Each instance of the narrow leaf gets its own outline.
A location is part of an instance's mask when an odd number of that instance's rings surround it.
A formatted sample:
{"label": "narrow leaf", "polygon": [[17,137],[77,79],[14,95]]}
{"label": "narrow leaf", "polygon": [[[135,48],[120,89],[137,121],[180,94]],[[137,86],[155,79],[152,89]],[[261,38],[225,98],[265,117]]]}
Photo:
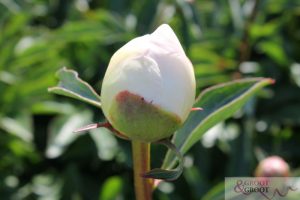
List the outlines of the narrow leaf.
{"label": "narrow leaf", "polygon": [[205,196],[201,198],[204,200],[222,200],[224,199],[225,191],[224,192],[225,187],[224,182],[221,182],[219,183],[213,187],[204,195]]}
{"label": "narrow leaf", "polygon": [[103,160],[107,161],[111,160],[117,155],[119,148],[116,137],[115,137],[111,131],[106,128],[98,128],[100,129],[95,129],[90,131],[90,134],[96,146],[98,151],[98,155],[101,160]]}
{"label": "narrow leaf", "polygon": [[85,111],[78,113],[61,116],[57,118],[51,123],[50,127],[50,131],[48,143],[46,149],[46,157],[49,158],[56,158],[63,154],[64,152],[70,144],[80,136],[80,134],[73,133],[73,130],[91,121],[92,115],[90,111],[86,110]]}
{"label": "narrow leaf", "polygon": [[59,80],[59,82],[58,86],[49,88],[48,91],[57,94],[74,98],[88,103],[97,107],[101,108],[100,97],[89,84],[78,77],[78,73],[76,71],[67,69],[64,67],[57,72],[57,76]]}
{"label": "narrow leaf", "polygon": [[20,120],[7,117],[0,117],[0,129],[2,129],[11,134],[13,134],[17,136],[27,142],[31,142],[33,138],[32,132],[26,127],[22,124]]}
{"label": "narrow leaf", "polygon": [[160,144],[162,144],[169,148],[169,152],[170,150],[171,152],[176,154],[174,155],[178,158],[179,162],[178,166],[174,169],[164,169],[156,168],[151,170],[143,175],[141,175],[145,178],[150,178],[163,180],[167,181],[171,181],[176,179],[182,174],[183,168],[183,157],[174,144],[173,144],[168,140],[162,140],[155,143]]}
{"label": "narrow leaf", "polygon": [[[247,101],[251,97],[259,90],[265,86],[270,84],[274,82],[274,80],[266,78],[249,78],[247,79],[243,79],[223,84],[218,85],[207,89],[202,92],[196,100],[194,107],[200,107],[204,110],[200,112],[191,112],[188,118],[182,128],[177,131],[174,135],[172,140],[175,145],[180,149],[181,154],[185,154],[196,142],[200,140],[203,134],[215,125],[220,122],[230,117],[244,105]],[[175,158],[170,151],[168,151],[164,160],[163,168],[168,167],[172,167],[175,163]]]}

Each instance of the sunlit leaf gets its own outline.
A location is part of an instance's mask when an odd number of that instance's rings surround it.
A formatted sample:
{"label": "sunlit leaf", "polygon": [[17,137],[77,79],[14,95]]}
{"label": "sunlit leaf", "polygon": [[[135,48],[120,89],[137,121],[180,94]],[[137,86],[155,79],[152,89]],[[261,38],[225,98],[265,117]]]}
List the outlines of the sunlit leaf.
{"label": "sunlit leaf", "polygon": [[281,41],[263,41],[265,42],[261,42],[258,46],[260,50],[266,54],[273,60],[280,64],[285,65],[288,63],[287,55],[283,48],[282,47],[283,45]]}
{"label": "sunlit leaf", "polygon": [[77,134],[73,132],[75,129],[91,121],[91,114],[89,111],[85,111],[80,113],[63,116],[56,119],[51,126],[50,135],[50,136],[46,150],[46,156],[49,158],[55,158],[61,155],[70,143],[74,141],[80,134]]}
{"label": "sunlit leaf", "polygon": [[118,147],[117,140],[114,135],[114,134],[109,131],[108,129],[104,128],[97,128],[99,129],[94,129],[90,131],[92,133],[90,133],[95,143],[98,150],[98,156],[103,160],[111,160],[116,154],[118,150]]}
{"label": "sunlit leaf", "polygon": [[[218,85],[207,89],[200,94],[195,103],[194,107],[201,107],[205,110],[197,112],[191,112],[187,120],[181,129],[176,132],[173,138],[173,143],[179,148],[181,153],[184,154],[197,142],[201,139],[202,135],[212,127],[218,123],[230,117],[244,105],[247,101],[250,98],[259,90],[265,86],[274,82],[272,79],[262,78],[251,78],[249,79],[244,79],[223,84]],[[164,162],[163,167],[170,167],[174,165],[174,161],[175,157],[169,151],[166,156]]]}
{"label": "sunlit leaf", "polygon": [[32,132],[26,127],[21,123],[20,119],[15,119],[7,117],[2,117],[4,118],[0,118],[0,128],[5,130],[7,132],[15,135],[27,142],[31,142],[33,138]]}
{"label": "sunlit leaf", "polygon": [[89,84],[78,77],[78,73],[76,71],[67,69],[66,68],[62,68],[62,69],[58,71],[57,76],[58,77],[60,81],[58,85],[59,86],[49,88],[48,91],[57,94],[74,98],[88,103],[97,107],[101,108],[100,97]]}
{"label": "sunlit leaf", "polygon": [[108,178],[104,183],[101,190],[99,198],[99,200],[113,200],[118,199],[122,191],[123,186],[123,182],[121,178],[117,176],[113,176],[113,177]]}

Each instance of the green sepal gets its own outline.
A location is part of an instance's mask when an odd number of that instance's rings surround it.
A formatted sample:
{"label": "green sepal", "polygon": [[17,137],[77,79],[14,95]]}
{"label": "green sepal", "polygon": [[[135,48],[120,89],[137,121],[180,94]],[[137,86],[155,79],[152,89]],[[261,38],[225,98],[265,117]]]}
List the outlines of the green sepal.
{"label": "green sepal", "polygon": [[115,129],[122,133],[130,139],[145,142],[154,142],[165,138],[169,138],[181,125],[181,120],[178,116],[173,113],[166,111],[151,102],[146,101],[143,97],[132,93],[128,91],[121,91],[116,97],[111,104],[112,104],[109,110],[109,114],[108,119]]}

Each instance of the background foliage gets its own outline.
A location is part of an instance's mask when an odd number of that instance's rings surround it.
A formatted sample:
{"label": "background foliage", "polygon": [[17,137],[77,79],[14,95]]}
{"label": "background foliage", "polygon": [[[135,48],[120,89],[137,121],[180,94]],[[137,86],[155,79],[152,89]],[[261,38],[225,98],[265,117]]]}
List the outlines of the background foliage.
{"label": "background foliage", "polygon": [[[111,55],[131,38],[150,32],[162,23],[168,23],[173,27],[194,65],[197,81],[197,94],[208,86],[244,77],[270,77],[276,79],[276,84],[264,90],[258,97],[253,99],[232,118],[212,128],[186,155],[184,175],[174,182],[162,184],[155,192],[154,199],[223,199],[223,181],[225,176],[252,176],[258,161],[268,155],[280,155],[290,164],[294,176],[299,175],[300,159],[299,135],[300,123],[300,0],[294,0],[247,0],[210,1],[200,0],[163,0],[159,1],[135,0],[75,0],[71,1],[55,0],[0,0],[0,188],[0,199],[133,199],[131,151],[129,143],[115,138],[104,129],[98,129],[86,134],[73,134],[73,130],[83,125],[104,120],[101,110],[74,100],[47,93],[47,88],[56,84],[55,72],[64,65],[78,71],[82,79],[87,81],[99,92],[103,76]],[[154,145],[152,166],[160,166],[164,149]]]}

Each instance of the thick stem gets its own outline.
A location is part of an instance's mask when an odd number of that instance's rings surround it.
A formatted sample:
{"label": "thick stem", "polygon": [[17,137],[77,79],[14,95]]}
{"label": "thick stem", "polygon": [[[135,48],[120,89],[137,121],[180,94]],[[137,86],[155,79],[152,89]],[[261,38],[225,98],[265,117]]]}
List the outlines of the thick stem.
{"label": "thick stem", "polygon": [[151,200],[152,198],[152,188],[153,180],[151,179],[143,178],[141,175],[150,170],[150,143],[145,143],[137,141],[132,141],[132,155],[133,159],[134,175],[134,181],[136,200]]}

